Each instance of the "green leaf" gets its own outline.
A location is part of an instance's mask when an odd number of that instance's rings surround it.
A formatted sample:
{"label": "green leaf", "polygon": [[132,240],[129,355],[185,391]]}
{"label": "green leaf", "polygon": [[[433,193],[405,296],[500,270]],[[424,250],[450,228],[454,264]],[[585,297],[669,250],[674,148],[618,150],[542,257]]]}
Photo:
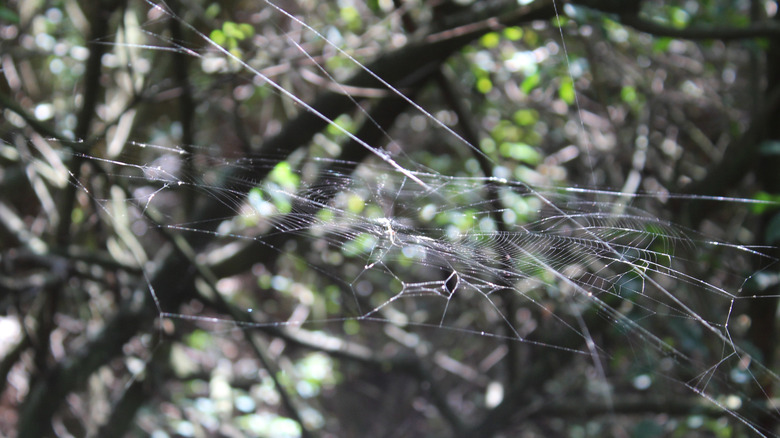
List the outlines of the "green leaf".
{"label": "green leaf", "polygon": [[524,33],[524,42],[530,47],[534,47],[538,45],[539,43],[539,34],[532,30],[526,30]]}
{"label": "green leaf", "polygon": [[353,194],[348,197],[347,203],[347,207],[348,211],[352,213],[357,214],[361,213],[365,206],[365,202],[363,198],[357,195]]}
{"label": "green leaf", "polygon": [[621,88],[621,98],[624,102],[629,103],[634,103],[637,99],[637,94],[636,89],[632,86],[628,85]]}
{"label": "green leaf", "polygon": [[780,204],[780,195],[776,195],[763,191],[758,191],[753,197],[754,200],[763,201],[759,203],[753,204],[751,208],[751,212],[757,215],[762,214],[773,209],[777,209]]}
{"label": "green leaf", "polygon": [[206,9],[204,13],[205,17],[212,19],[217,17],[221,11],[221,7],[219,3],[215,2],[216,3],[211,3]]}
{"label": "green leaf", "polygon": [[341,249],[343,254],[348,257],[353,257],[370,253],[375,247],[377,243],[377,238],[371,234],[362,233],[354,239],[344,243]]}
{"label": "green leaf", "polygon": [[528,144],[517,142],[505,142],[500,145],[499,150],[502,156],[530,164],[538,164],[541,160],[541,154],[534,148]]}
{"label": "green leaf", "polygon": [[186,344],[192,348],[198,350],[204,350],[211,344],[212,340],[212,336],[207,332],[203,330],[195,329],[186,339]]}
{"label": "green leaf", "polygon": [[357,335],[360,331],[360,324],[357,320],[353,319],[349,319],[343,322],[343,329],[345,334],[351,336]]}
{"label": "green leaf", "polygon": [[356,8],[349,6],[340,8],[340,14],[341,18],[347,25],[350,30],[355,31],[359,30],[362,26],[362,22],[360,12]]}
{"label": "green leaf", "polygon": [[525,94],[529,94],[541,81],[540,74],[537,72],[532,75],[527,77],[521,84],[520,88]]}
{"label": "green leaf", "polygon": [[250,37],[254,35],[254,29],[251,24],[245,23],[241,23],[238,25],[239,29],[245,37],[246,38]]}
{"label": "green leaf", "polygon": [[330,222],[334,220],[334,212],[328,209],[322,209],[317,212],[317,218],[323,222]]}
{"label": "green leaf", "polygon": [[556,18],[552,19],[552,25],[555,27],[563,27],[569,22],[569,18],[565,16],[559,15],[557,15]]}
{"label": "green leaf", "polygon": [[225,45],[227,41],[227,37],[225,35],[221,30],[217,29],[215,29],[209,34],[209,38],[215,43],[218,45],[223,46]]}
{"label": "green leaf", "polygon": [[573,104],[575,100],[575,91],[573,83],[570,78],[566,78],[559,87],[559,97],[569,105]]}
{"label": "green leaf", "polygon": [[483,36],[480,40],[482,46],[489,49],[494,48],[500,43],[500,37],[498,33],[494,32],[489,32]]}
{"label": "green leaf", "polygon": [[18,15],[13,11],[4,6],[0,6],[0,21],[5,21],[11,23],[18,24],[20,19]]}
{"label": "green leaf", "polygon": [[292,171],[291,165],[286,161],[282,161],[274,167],[268,177],[270,181],[272,181],[280,185],[285,190],[292,192],[296,190],[300,181],[300,177],[296,173]]}
{"label": "green leaf", "polygon": [[477,90],[482,94],[486,94],[492,90],[493,86],[492,82],[488,76],[482,76],[477,80],[476,85]]}
{"label": "green leaf", "polygon": [[337,138],[345,135],[342,129],[345,131],[352,132],[355,128],[355,124],[350,115],[346,114],[342,114],[332,122],[328,126],[325,131],[332,136]]}
{"label": "green leaf", "polygon": [[686,27],[690,21],[690,16],[688,12],[683,9],[679,7],[671,7],[669,14],[671,21],[673,27],[681,29]]}
{"label": "green leaf", "polygon": [[224,23],[222,29],[226,37],[230,38],[234,38],[237,40],[243,40],[248,36],[244,32],[239,24],[229,21]]}
{"label": "green leaf", "polygon": [[71,219],[74,224],[79,224],[83,222],[85,218],[85,215],[83,209],[77,207],[73,209],[71,215]]}
{"label": "green leaf", "polygon": [[490,155],[495,152],[496,148],[496,145],[494,140],[490,138],[486,137],[480,141],[480,148],[485,154]]}
{"label": "green leaf", "polygon": [[511,41],[516,41],[520,40],[523,36],[523,29],[519,27],[509,27],[503,30],[503,36],[507,39]]}
{"label": "green leaf", "polygon": [[537,110],[531,109],[523,109],[515,112],[513,118],[516,124],[523,126],[527,126],[535,124],[539,119],[539,114]]}
{"label": "green leaf", "polygon": [[660,37],[654,39],[653,44],[653,51],[657,53],[666,52],[674,39],[667,37]]}

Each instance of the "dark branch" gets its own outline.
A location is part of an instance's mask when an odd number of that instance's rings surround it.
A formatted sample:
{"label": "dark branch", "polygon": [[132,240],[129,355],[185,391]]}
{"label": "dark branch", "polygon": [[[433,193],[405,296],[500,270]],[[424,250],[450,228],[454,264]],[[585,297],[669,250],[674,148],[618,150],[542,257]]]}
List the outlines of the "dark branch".
{"label": "dark branch", "polygon": [[637,15],[620,15],[620,22],[639,31],[644,32],[660,37],[667,37],[692,40],[715,40],[728,41],[744,39],[780,37],[780,27],[771,23],[759,24],[744,28],[716,26],[677,28],[662,25],[642,18]]}

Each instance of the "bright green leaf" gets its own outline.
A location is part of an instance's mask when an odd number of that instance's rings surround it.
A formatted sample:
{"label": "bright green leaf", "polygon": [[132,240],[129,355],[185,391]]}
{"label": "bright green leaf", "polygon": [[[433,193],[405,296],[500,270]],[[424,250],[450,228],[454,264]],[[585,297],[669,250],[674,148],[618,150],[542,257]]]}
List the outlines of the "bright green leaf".
{"label": "bright green leaf", "polygon": [[322,209],[317,212],[317,218],[321,221],[327,223],[328,223],[334,220],[334,214],[332,210],[326,209]]}
{"label": "bright green leaf", "polygon": [[222,29],[226,37],[230,38],[234,38],[238,40],[243,40],[246,36],[239,25],[236,23],[228,21],[224,23]]}
{"label": "bright green leaf", "polygon": [[522,109],[515,112],[513,118],[516,123],[521,126],[527,126],[535,124],[539,118],[539,114],[537,110],[531,109]]}
{"label": "bright green leaf", "polygon": [[518,27],[509,27],[503,30],[504,37],[511,41],[516,41],[521,39],[523,35],[523,31],[522,28]]}
{"label": "bright green leaf", "polygon": [[575,102],[575,91],[573,83],[570,78],[566,78],[559,87],[558,93],[560,98],[568,104],[571,105]]}
{"label": "bright green leaf", "polygon": [[530,76],[529,76],[522,82],[520,87],[522,91],[526,94],[530,93],[541,81],[541,77],[539,73],[536,73]]}
{"label": "bright green leaf", "polygon": [[489,32],[483,36],[480,40],[482,46],[489,49],[494,48],[500,43],[500,37],[498,33],[494,32]]}
{"label": "bright green leaf", "polygon": [[347,202],[347,207],[348,211],[352,213],[359,214],[365,208],[365,203],[364,199],[357,195],[349,195]]}
{"label": "bright green leaf", "polygon": [[326,129],[326,132],[332,136],[337,137],[345,135],[342,129],[347,131],[352,132],[354,128],[354,122],[350,116],[346,114],[342,114],[334,121],[330,123]]}
{"label": "bright green leaf", "polygon": [[362,22],[361,18],[360,13],[357,9],[351,6],[350,6],[340,8],[340,14],[341,18],[347,25],[349,29],[354,31],[359,30],[362,26]]}
{"label": "bright green leaf", "polygon": [[216,29],[210,32],[209,38],[215,43],[220,46],[224,46],[226,44],[227,38],[224,33],[220,30]]}
{"label": "bright green leaf", "polygon": [[552,22],[553,26],[558,27],[563,27],[569,22],[569,18],[565,16],[559,15],[557,15],[555,19],[552,20]]}
{"label": "bright green leaf", "polygon": [[776,195],[763,191],[759,191],[752,197],[757,201],[763,201],[759,203],[752,204],[751,210],[754,215],[762,214],[772,209],[776,209],[780,204],[780,195]]}
{"label": "bright green leaf", "polygon": [[499,150],[502,156],[530,164],[538,164],[541,160],[541,154],[534,148],[528,144],[517,142],[505,142],[500,145]]}
{"label": "bright green leaf", "polygon": [[491,91],[493,87],[492,81],[491,81],[489,77],[485,76],[483,76],[478,79],[476,83],[476,87],[479,92],[483,94],[485,94]]}
{"label": "bright green leaf", "polygon": [[245,37],[246,38],[250,37],[254,35],[254,29],[251,24],[246,23],[242,23],[238,25],[238,27],[241,32]]}
{"label": "bright green leaf", "polygon": [[679,7],[670,7],[670,18],[673,26],[677,28],[686,28],[690,20],[690,16],[688,12],[683,9]]}
{"label": "bright green leaf", "polygon": [[270,181],[272,181],[280,185],[284,190],[291,191],[296,190],[300,181],[300,177],[292,171],[291,165],[286,161],[282,161],[274,167],[268,177]]}
{"label": "bright green leaf", "polygon": [[663,37],[653,39],[653,51],[659,53],[667,51],[673,40],[673,38]]}

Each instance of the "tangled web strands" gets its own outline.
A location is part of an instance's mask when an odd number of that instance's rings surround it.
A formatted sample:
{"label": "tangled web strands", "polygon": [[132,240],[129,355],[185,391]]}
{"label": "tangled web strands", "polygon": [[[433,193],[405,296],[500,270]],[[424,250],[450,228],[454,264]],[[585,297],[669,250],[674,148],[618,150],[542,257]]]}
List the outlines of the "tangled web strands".
{"label": "tangled web strands", "polygon": [[[254,263],[273,264],[285,259],[304,263],[317,277],[316,283],[331,282],[341,288],[340,311],[323,319],[296,319],[277,315],[278,321],[241,324],[244,328],[317,326],[352,320],[366,326],[383,322],[411,329],[438,328],[432,339],[453,331],[591,358],[597,363],[608,360],[614,353],[593,341],[592,332],[607,324],[623,334],[625,342],[643,350],[644,361],[674,363],[673,370],[653,377],[668,379],[714,403],[723,412],[739,418],[737,412],[713,395],[713,388],[732,388],[733,370],[742,366],[755,386],[759,375],[774,375],[757,361],[744,368],[748,354],[733,338],[730,329],[733,308],[744,296],[744,279],[721,268],[722,277],[710,282],[696,275],[702,254],[709,252],[761,257],[755,249],[713,241],[621,202],[618,194],[577,190],[533,188],[523,183],[483,177],[450,177],[436,173],[414,171],[423,186],[380,162],[358,164],[355,172],[343,173],[337,169],[345,163],[318,157],[312,161],[303,160],[296,166],[274,164],[267,181],[257,184],[235,179],[229,189],[210,187],[187,177],[162,177],[162,188],[142,185],[135,201],[140,210],[155,206],[155,198],[174,188],[190,187],[215,199],[225,199],[239,215],[213,232],[203,223],[169,223],[163,228],[241,241],[241,257]],[[671,341],[679,330],[693,330],[716,346],[717,354],[706,359],[695,356],[683,346]],[[506,310],[510,300],[524,310],[545,315],[544,327],[514,318]],[[219,273],[237,262],[233,252],[215,252],[212,267]],[[240,161],[217,159],[228,171],[245,165]],[[165,317],[199,319],[198,315],[181,314],[163,309]],[[499,208],[485,196],[497,192],[507,206]],[[231,193],[249,193],[245,203],[235,204]],[[461,317],[471,309],[479,309],[478,316]],[[285,187],[283,173],[296,182]],[[669,321],[668,327],[659,327],[659,319]],[[594,310],[593,320],[582,319]]]}
{"label": "tangled web strands", "polygon": [[[454,178],[436,174],[417,173],[427,188],[418,186],[402,175],[381,172],[374,166],[365,165],[364,169],[348,178],[339,177],[336,183],[325,182],[326,189],[312,187],[294,192],[286,191],[271,183],[252,192],[249,199],[254,211],[246,214],[273,230],[257,239],[262,243],[266,236],[305,236],[323,242],[340,253],[365,260],[363,271],[349,283],[352,288],[364,278],[379,271],[393,279],[400,290],[371,310],[365,309],[356,301],[360,318],[372,315],[401,297],[426,295],[445,299],[445,308],[459,291],[481,297],[497,312],[501,312],[490,297],[502,293],[519,294],[534,303],[533,295],[539,292],[562,293],[582,302],[593,300],[598,304],[600,294],[617,297],[636,295],[653,303],[644,310],[656,314],[658,304],[682,318],[701,319],[662,285],[680,281],[728,303],[738,297],[718,286],[685,274],[687,261],[678,253],[719,243],[694,239],[675,226],[634,208],[622,206],[623,213],[616,212],[614,203],[584,200],[562,192],[530,191],[528,185],[484,178]],[[515,208],[494,210],[491,202],[484,199],[485,193],[498,188],[515,197]],[[406,280],[404,272],[394,273],[396,269],[409,271],[409,263],[428,281],[414,282]],[[523,220],[513,224],[500,220],[503,230],[496,230],[496,217],[517,217],[516,209],[525,211]],[[289,212],[274,214],[275,207],[263,199],[288,200]],[[338,193],[326,204],[320,199],[331,191],[335,185]],[[359,199],[359,213],[349,210],[354,199]],[[443,215],[450,223],[447,227],[436,227]],[[378,188],[373,177],[382,174]],[[517,332],[509,321],[505,321],[515,336]],[[429,226],[420,226],[420,216]]]}
{"label": "tangled web strands", "polygon": [[[368,144],[244,61],[207,38],[215,51],[265,82],[275,92],[298,103],[370,153],[373,159],[357,164],[324,157],[293,157],[282,163],[271,155],[231,161],[218,155],[207,158],[224,169],[226,184],[211,184],[181,171],[161,171],[163,186],[138,196],[140,208],[155,206],[151,198],[184,185],[235,211],[250,225],[227,221],[214,230],[206,223],[167,223],[169,229],[243,240],[252,262],[279,263],[279,259],[299,260],[320,277],[341,287],[341,310],[321,321],[273,316],[270,325],[317,326],[327,321],[349,319],[368,325],[383,321],[409,329],[429,327],[499,339],[587,358],[604,384],[608,382],[604,365],[614,354],[592,337],[606,324],[624,333],[625,340],[659,362],[671,359],[676,366],[659,376],[697,393],[734,418],[743,419],[731,399],[722,399],[734,385],[727,369],[738,369],[750,355],[734,341],[728,326],[734,305],[742,296],[742,285],[737,277],[712,280],[697,277],[696,257],[710,249],[726,249],[745,256],[757,253],[747,247],[723,245],[682,229],[628,204],[633,199],[602,191],[551,189],[490,177],[453,177],[425,169],[406,156],[392,154]],[[696,330],[715,347],[716,355],[700,357],[673,340],[676,330]],[[760,376],[774,375],[755,361],[746,369],[748,385],[759,386]],[[509,311],[519,307],[547,321],[520,320]],[[213,262],[217,273],[234,258]],[[197,317],[160,309],[169,317]],[[659,326],[658,319],[671,321],[666,328]],[[608,389],[600,396],[612,403]],[[269,175],[263,182],[253,179],[257,175]],[[751,419],[743,421],[750,428],[756,427]],[[305,23],[297,21],[309,31],[317,32]],[[428,112],[423,116],[440,125]],[[291,252],[289,248],[316,249]],[[363,68],[353,57],[340,53]],[[476,317],[467,310],[479,308]],[[717,306],[700,306],[711,301]],[[259,328],[270,323],[253,323]]]}
{"label": "tangled web strands", "polygon": [[[200,358],[212,388],[222,384],[221,366],[235,373],[241,362],[261,370],[262,385],[248,384],[247,397],[258,403],[258,386],[277,395],[261,401],[276,418],[291,418],[299,433],[348,430],[336,407],[348,391],[374,393],[372,408],[390,400],[390,387],[372,381],[412,375],[416,385],[397,385],[410,414],[442,419],[448,426],[423,430],[467,435],[530,425],[539,437],[550,431],[573,433],[576,424],[597,423],[601,434],[659,428],[659,435],[731,428],[741,435],[778,436],[771,423],[780,420],[772,391],[780,380],[749,338],[749,307],[778,299],[776,295],[756,295],[777,282],[771,248],[755,246],[720,222],[710,227],[724,238],[668,221],[680,202],[721,204],[730,209],[775,208],[771,201],[670,194],[661,188],[639,195],[625,177],[619,190],[587,188],[604,178],[604,157],[621,149],[590,145],[607,124],[594,122],[597,105],[581,109],[579,88],[594,81],[585,62],[568,62],[566,27],[556,2],[527,2],[508,17],[555,18],[529,27],[537,36],[508,45],[538,44],[524,52],[540,71],[555,58],[565,74],[551,75],[550,84],[515,84],[520,101],[485,102],[484,95],[473,99],[475,126],[470,126],[449,88],[482,87],[497,48],[485,38],[482,49],[423,56],[420,69],[405,76],[377,62],[364,64],[392,45],[398,53],[420,54],[425,46],[503,31],[504,18],[432,33],[418,42],[398,28],[409,10],[378,2],[388,16],[371,24],[362,38],[315,20],[317,9],[302,0],[295,15],[276,4],[246,16],[249,24],[227,21],[204,32],[198,14],[150,1],[128,9],[115,43],[104,44],[130,67],[113,67],[117,98],[128,106],[107,129],[106,145],[70,155],[84,169],[68,174],[82,209],[101,219],[101,246],[118,263],[123,290],[144,290],[132,300],[155,306],[154,320],[137,311],[139,330],[162,338],[138,355],[146,368],[161,366],[153,352],[162,345],[184,345],[188,354],[222,354],[229,349],[197,341],[199,336],[238,346],[221,365]],[[330,394],[302,372],[312,350],[334,368],[334,358],[360,366],[357,383],[329,381]],[[140,73],[145,62],[174,55],[193,64],[176,79]],[[197,114],[175,116],[144,106],[156,118],[148,120],[133,106],[170,99],[186,95]],[[496,127],[515,117],[514,132],[545,131],[518,141],[494,141]],[[374,428],[397,421],[378,409],[366,415]],[[537,122],[543,105],[569,121]],[[646,160],[648,145],[637,140],[632,166]],[[171,420],[147,415],[152,429],[171,430]],[[475,72],[476,85],[451,77],[448,70]],[[431,83],[445,97],[438,103],[422,85]],[[177,117],[203,119],[203,126],[169,121]],[[372,34],[404,34],[373,45]],[[147,377],[136,368],[127,387]],[[586,172],[584,187],[566,179]],[[492,72],[494,81],[519,82]],[[525,113],[515,107],[543,102]],[[511,71],[534,77],[528,66]],[[438,57],[455,59],[446,69]],[[260,434],[234,418],[237,427]],[[675,421],[659,426],[660,415]],[[271,339],[269,347],[255,340],[259,337]],[[465,59],[474,69],[457,65]]]}

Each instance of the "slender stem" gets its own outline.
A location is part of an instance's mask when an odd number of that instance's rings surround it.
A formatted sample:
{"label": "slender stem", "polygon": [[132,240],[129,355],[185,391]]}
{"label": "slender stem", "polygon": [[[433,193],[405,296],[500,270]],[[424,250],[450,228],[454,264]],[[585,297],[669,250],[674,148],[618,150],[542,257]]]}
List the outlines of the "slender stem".
{"label": "slender stem", "polygon": [[[107,44],[100,44],[96,42],[110,34],[109,24],[112,16],[119,4],[117,0],[105,0],[93,4],[90,34],[87,41],[90,51],[85,67],[82,98],[82,105],[79,111],[77,126],[74,132],[77,141],[88,142],[98,100],[102,90],[100,79],[102,71],[102,58],[108,46]],[[72,222],[72,212],[77,190],[77,184],[68,184],[65,189],[60,207],[60,221],[55,238],[58,246],[66,246],[70,239],[70,229]],[[79,181],[83,159],[78,155],[70,164],[69,170],[74,180]]]}

